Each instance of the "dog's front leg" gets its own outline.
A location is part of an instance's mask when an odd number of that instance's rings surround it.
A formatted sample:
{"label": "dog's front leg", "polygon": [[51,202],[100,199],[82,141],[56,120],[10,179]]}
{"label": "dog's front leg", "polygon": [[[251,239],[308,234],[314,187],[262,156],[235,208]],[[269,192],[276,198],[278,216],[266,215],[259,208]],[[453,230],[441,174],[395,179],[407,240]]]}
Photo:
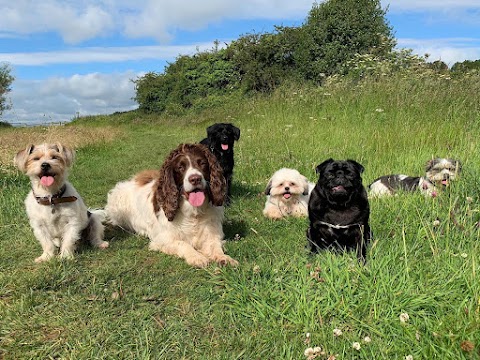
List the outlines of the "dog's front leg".
{"label": "dog's front leg", "polygon": [[75,226],[71,226],[66,229],[63,237],[60,249],[60,257],[64,259],[72,259],[78,242],[81,236],[81,229]]}
{"label": "dog's front leg", "polygon": [[32,226],[35,236],[40,243],[42,247],[43,251],[42,255],[36,258],[34,261],[38,263],[46,261],[50,259],[55,255],[56,247],[50,234],[41,226],[37,224],[32,224]]}
{"label": "dog's front leg", "polygon": [[155,251],[160,251],[166,254],[176,256],[184,259],[190,265],[201,268],[207,266],[209,262],[208,258],[200,253],[191,245],[182,239],[182,237],[178,234],[173,235],[173,234],[166,232],[161,232],[152,239],[149,245],[149,249]]}
{"label": "dog's front leg", "polygon": [[224,253],[223,244],[223,232],[220,224],[219,228],[214,230],[209,228],[204,230],[202,233],[202,239],[200,244],[199,252],[207,257],[221,266],[231,265],[236,266],[240,263],[236,260]]}

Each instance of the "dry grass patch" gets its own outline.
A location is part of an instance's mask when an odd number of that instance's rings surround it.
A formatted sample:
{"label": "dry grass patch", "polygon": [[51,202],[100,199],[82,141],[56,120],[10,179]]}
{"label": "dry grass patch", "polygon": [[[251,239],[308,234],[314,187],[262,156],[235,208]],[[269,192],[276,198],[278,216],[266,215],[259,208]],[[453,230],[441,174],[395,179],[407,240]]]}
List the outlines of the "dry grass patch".
{"label": "dry grass patch", "polygon": [[12,164],[14,155],[20,150],[30,144],[37,144],[45,142],[50,143],[60,142],[71,147],[76,148],[88,145],[113,141],[124,133],[120,129],[110,126],[102,127],[69,126],[59,125],[46,126],[29,128],[11,128],[0,130],[0,166],[7,167]]}

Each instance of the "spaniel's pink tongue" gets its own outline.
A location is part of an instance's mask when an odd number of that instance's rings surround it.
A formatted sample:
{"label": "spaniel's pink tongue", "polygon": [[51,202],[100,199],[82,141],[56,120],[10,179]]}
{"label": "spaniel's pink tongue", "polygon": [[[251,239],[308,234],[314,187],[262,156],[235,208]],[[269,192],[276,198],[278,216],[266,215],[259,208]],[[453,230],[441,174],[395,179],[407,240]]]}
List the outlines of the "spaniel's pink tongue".
{"label": "spaniel's pink tongue", "polygon": [[228,150],[228,144],[221,144],[222,150]]}
{"label": "spaniel's pink tongue", "polygon": [[47,187],[51,186],[54,182],[54,177],[50,176],[42,176],[40,181],[43,186]]}
{"label": "spaniel's pink tongue", "polygon": [[204,202],[205,200],[205,196],[204,192],[199,191],[197,192],[193,192],[189,193],[188,198],[189,203],[193,206],[197,207],[201,206]]}

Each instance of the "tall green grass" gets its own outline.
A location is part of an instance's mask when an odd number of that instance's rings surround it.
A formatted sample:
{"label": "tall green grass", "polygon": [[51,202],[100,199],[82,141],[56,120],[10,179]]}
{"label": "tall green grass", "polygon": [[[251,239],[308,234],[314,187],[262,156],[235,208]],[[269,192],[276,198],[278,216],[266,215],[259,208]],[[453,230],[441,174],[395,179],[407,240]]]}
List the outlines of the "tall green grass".
{"label": "tall green grass", "polygon": [[[243,131],[235,149],[235,168],[232,206],[226,210],[226,251],[241,263],[238,268],[193,269],[177,258],[148,251],[146,238],[109,228],[105,234],[111,245],[105,252],[83,247],[73,261],[53,261],[39,266],[32,261],[42,251],[27,222],[23,202],[30,186],[22,174],[2,171],[0,182],[0,359],[306,359],[305,348],[319,346],[324,351],[317,359],[402,359],[411,354],[414,359],[480,359],[479,204],[479,123],[478,79],[451,80],[439,77],[407,78],[399,77],[354,83],[337,82],[325,87],[284,87],[268,98],[257,98],[187,119],[173,119],[127,114],[83,120],[95,127],[117,124],[123,135],[114,143],[100,143],[80,148],[70,178],[90,207],[104,207],[108,190],[141,169],[158,168],[169,151],[181,142],[197,142],[204,137],[206,127],[215,122],[233,122]],[[423,174],[425,162],[435,156],[460,158],[464,165],[460,180],[434,200],[417,194],[404,194],[388,199],[371,199],[371,224],[374,234],[365,268],[357,263],[354,254],[334,254],[327,252],[312,257],[305,251],[307,219],[267,220],[261,215],[265,199],[263,191],[271,174],[281,167],[294,167],[315,182],[315,166],[329,157],[354,159],[365,165],[364,184],[389,173]],[[402,313],[410,315],[406,324],[399,321]],[[342,330],[342,335],[334,337],[334,329]],[[354,342],[360,343],[359,351],[351,347]]]}

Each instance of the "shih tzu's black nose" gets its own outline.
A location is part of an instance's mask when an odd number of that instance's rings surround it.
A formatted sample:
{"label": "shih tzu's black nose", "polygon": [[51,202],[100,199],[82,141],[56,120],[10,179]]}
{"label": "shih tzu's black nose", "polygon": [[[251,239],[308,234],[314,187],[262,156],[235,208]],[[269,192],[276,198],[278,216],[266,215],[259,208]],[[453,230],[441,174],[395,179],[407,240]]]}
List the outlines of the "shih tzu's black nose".
{"label": "shih tzu's black nose", "polygon": [[46,170],[50,169],[51,165],[45,162],[41,164],[41,168],[42,170]]}

